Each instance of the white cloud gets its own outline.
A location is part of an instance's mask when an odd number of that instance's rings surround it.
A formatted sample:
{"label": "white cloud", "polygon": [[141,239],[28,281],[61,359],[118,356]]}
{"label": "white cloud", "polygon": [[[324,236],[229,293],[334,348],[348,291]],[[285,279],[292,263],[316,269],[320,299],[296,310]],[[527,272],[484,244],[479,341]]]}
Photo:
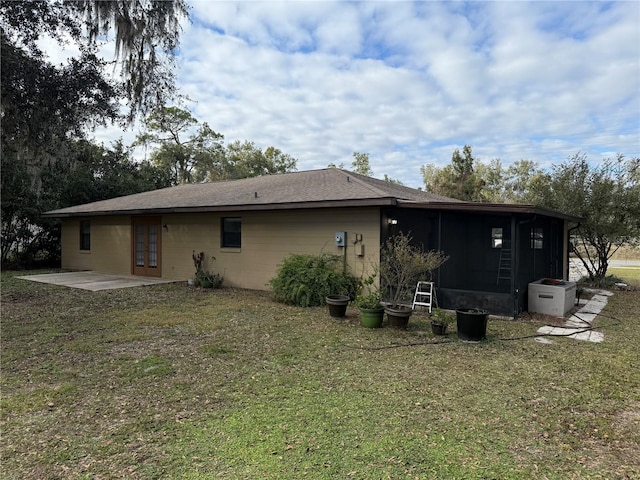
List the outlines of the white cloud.
{"label": "white cloud", "polygon": [[298,158],[298,169],[320,168],[332,163],[350,165],[352,151],[369,152],[374,172],[379,178],[386,174],[413,187],[421,186],[419,167],[425,163],[448,164],[454,149],[470,143],[477,157],[484,161],[500,156],[504,166],[526,157],[548,165],[580,150],[589,154],[592,161],[601,160],[601,152],[621,152],[631,156],[640,155],[640,36],[638,3],[558,2],[416,2],[201,2],[193,2],[193,24],[185,26],[177,72],[180,90],[196,102],[191,106],[195,116],[225,136],[226,141],[248,138],[263,148],[271,144]]}

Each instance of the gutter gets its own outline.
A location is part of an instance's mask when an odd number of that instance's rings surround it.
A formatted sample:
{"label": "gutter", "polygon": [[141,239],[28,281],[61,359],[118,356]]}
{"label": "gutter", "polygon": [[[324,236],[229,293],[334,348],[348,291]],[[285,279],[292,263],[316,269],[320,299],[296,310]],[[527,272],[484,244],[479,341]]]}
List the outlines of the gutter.
{"label": "gutter", "polygon": [[399,200],[397,205],[402,208],[412,208],[447,211],[474,212],[478,212],[498,214],[508,214],[513,213],[541,215],[577,222],[581,221],[581,218],[570,215],[557,211],[534,205],[526,204],[503,204],[472,202],[432,202],[424,203]]}
{"label": "gutter", "polygon": [[126,215],[158,215],[192,213],[227,212],[250,211],[267,211],[288,210],[330,208],[363,207],[374,207],[397,206],[397,198],[379,199],[332,200],[312,202],[295,202],[276,204],[252,204],[205,206],[194,206],[151,208],[120,209],[104,210],[87,210],[77,211],[72,206],[68,209],[60,209],[46,212],[41,215],[46,218],[59,218]]}

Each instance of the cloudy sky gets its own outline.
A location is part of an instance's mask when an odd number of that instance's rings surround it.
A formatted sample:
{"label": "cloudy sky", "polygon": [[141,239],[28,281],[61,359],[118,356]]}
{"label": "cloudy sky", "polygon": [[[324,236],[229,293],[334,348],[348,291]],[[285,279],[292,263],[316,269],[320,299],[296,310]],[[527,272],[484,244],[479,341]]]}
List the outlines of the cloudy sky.
{"label": "cloudy sky", "polygon": [[[261,148],[272,145],[298,159],[298,171],[324,167],[330,163],[351,165],[353,151],[369,153],[375,177],[389,176],[413,187],[422,187],[421,164],[448,165],[454,150],[469,143],[480,162],[500,158],[505,166],[521,159],[534,160],[547,167],[581,150],[594,163],[615,155],[640,156],[640,3],[635,1],[611,2],[396,2],[229,2],[192,0],[191,23],[185,24],[177,65],[179,91],[194,102],[186,104],[196,118],[224,135],[226,142],[249,139]],[[96,132],[96,139],[107,142],[120,136],[129,142],[137,133],[112,130]]]}

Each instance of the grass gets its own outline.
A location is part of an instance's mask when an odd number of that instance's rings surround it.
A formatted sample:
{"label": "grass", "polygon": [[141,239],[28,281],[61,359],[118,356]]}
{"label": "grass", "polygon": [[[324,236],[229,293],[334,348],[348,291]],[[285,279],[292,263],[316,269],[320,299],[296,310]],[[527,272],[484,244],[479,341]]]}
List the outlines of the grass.
{"label": "grass", "polygon": [[522,321],[489,320],[488,340],[477,344],[457,341],[454,332],[444,342],[431,336],[425,315],[413,315],[408,331],[362,329],[356,311],[350,308],[345,321],[332,320],[324,307],[303,309],[275,304],[268,294],[229,289],[207,291],[176,284],[98,292],[89,292],[23,281],[6,272],[2,274],[1,475],[4,479],[109,478],[227,479],[262,478],[287,479],[396,479],[400,478],[497,479],[545,478],[549,479],[636,478],[640,475],[640,374],[638,352],[640,293],[616,291],[597,323],[606,336],[601,345],[557,337],[550,345],[529,339],[505,340],[534,334],[541,321],[524,316]]}
{"label": "grass", "polygon": [[640,287],[640,267],[609,267],[607,271],[607,275],[613,275],[620,278],[629,285],[636,287]]}

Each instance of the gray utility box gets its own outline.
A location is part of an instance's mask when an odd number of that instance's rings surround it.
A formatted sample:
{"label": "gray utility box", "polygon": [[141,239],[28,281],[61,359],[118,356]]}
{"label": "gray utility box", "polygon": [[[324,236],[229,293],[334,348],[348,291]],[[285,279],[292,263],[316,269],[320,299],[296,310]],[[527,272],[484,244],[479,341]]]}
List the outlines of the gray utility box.
{"label": "gray utility box", "polygon": [[576,291],[576,283],[566,281],[559,284],[547,284],[545,278],[528,284],[528,311],[557,316],[563,316],[575,305]]}

